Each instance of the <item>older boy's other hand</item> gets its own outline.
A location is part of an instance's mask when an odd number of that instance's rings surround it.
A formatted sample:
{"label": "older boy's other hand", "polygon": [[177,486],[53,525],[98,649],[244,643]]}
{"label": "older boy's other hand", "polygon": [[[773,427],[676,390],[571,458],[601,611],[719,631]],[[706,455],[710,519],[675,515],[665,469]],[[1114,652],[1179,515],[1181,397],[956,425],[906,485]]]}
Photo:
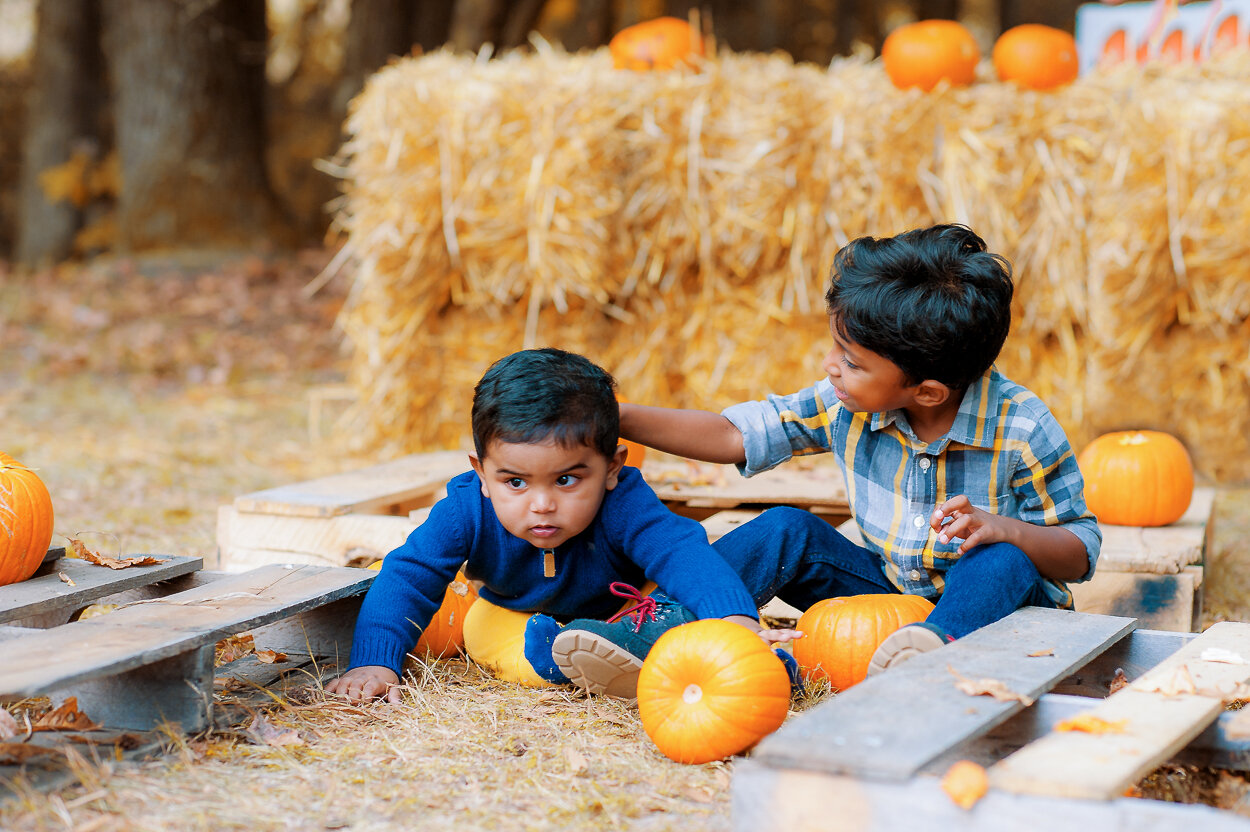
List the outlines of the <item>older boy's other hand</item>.
{"label": "older boy's other hand", "polygon": [[379,666],[362,666],[350,670],[342,676],[331,681],[324,687],[327,693],[342,695],[353,701],[362,701],[384,697],[389,702],[397,705],[400,701],[400,693],[399,678],[395,672],[388,668]]}
{"label": "older boy's other hand", "polygon": [[799,630],[784,628],[765,629],[757,620],[744,615],[727,616],[725,620],[741,624],[757,634],[768,644],[787,642],[803,637],[803,633]]}
{"label": "older boy's other hand", "polygon": [[1009,529],[1002,516],[994,514],[973,506],[966,495],[957,495],[940,504],[931,516],[930,526],[936,532],[940,542],[948,543],[957,538],[964,541],[957,550],[959,554],[964,554],[975,546],[1007,540]]}

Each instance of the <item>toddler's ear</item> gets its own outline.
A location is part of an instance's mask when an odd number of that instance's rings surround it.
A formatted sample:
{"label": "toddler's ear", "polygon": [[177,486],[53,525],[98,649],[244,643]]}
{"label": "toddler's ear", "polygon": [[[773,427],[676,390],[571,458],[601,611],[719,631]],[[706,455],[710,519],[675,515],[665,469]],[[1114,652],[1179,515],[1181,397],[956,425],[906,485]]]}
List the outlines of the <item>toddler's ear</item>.
{"label": "toddler's ear", "polygon": [[606,490],[613,490],[619,481],[619,475],[624,465],[629,450],[623,445],[619,445],[613,455],[608,462],[607,478],[605,484]]}
{"label": "toddler's ear", "polygon": [[479,478],[480,489],[483,496],[489,498],[489,494],[485,485],[485,476],[481,462],[475,452],[471,452],[467,455],[473,469],[477,474]]}

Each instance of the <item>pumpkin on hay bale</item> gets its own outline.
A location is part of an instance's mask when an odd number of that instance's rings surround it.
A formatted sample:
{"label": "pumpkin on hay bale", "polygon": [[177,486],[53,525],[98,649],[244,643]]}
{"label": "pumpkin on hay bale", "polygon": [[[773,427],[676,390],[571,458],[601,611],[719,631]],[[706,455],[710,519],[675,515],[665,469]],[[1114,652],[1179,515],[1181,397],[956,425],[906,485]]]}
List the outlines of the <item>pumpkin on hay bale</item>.
{"label": "pumpkin on hay bale", "polygon": [[0,452],[0,586],[27,580],[36,572],[46,556],[52,536],[54,514],[50,495],[45,485],[35,472],[5,453]]}
{"label": "pumpkin on hay bale", "polygon": [[663,16],[624,28],[611,39],[608,46],[615,68],[640,71],[667,70],[682,66],[692,68],[697,67],[697,61],[705,55],[703,38],[688,22],[674,17]]}
{"label": "pumpkin on hay bale", "polygon": [[980,51],[975,39],[967,28],[953,20],[934,19],[919,21],[901,26],[891,31],[883,43],[881,53],[883,66],[893,84],[900,89],[916,87],[927,92],[933,90],[939,82],[945,81],[954,86],[965,86],[974,82]]}
{"label": "pumpkin on hay bale", "polygon": [[796,626],[805,635],[794,642],[794,656],[808,681],[827,680],[834,690],[844,691],[864,680],[874,651],[886,637],[904,625],[923,621],[935,606],[920,596],[904,594],[867,594],[827,599],[816,603],[803,613]]}
{"label": "pumpkin on hay bale", "polygon": [[1193,468],[1188,452],[1179,440],[1164,432],[1144,430],[1113,432],[1100,436],[1086,446],[1078,456],[1078,464],[1085,481],[1084,495],[1087,506],[1102,524],[1150,527],[1168,525],[1180,519],[1188,508],[1192,499],[1195,484]]}

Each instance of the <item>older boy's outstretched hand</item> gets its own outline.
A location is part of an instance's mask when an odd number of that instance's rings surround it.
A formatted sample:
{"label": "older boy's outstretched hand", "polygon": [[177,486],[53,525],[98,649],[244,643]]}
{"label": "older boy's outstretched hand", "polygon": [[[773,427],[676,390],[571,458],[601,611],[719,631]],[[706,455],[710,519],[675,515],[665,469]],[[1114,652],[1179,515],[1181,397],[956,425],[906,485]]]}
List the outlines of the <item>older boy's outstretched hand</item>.
{"label": "older boy's outstretched hand", "polygon": [[758,621],[744,615],[727,616],[725,620],[741,624],[756,633],[768,644],[787,642],[803,637],[803,633],[799,630],[784,628],[767,629],[762,627]]}
{"label": "older boy's outstretched hand", "polygon": [[1009,525],[1004,517],[973,506],[966,495],[958,495],[947,500],[938,506],[931,516],[930,526],[938,535],[938,541],[946,543],[959,537],[964,541],[957,550],[962,555],[975,546],[1007,540]]}
{"label": "older boy's outstretched hand", "polygon": [[342,676],[330,681],[325,688],[327,693],[342,695],[353,701],[361,701],[384,697],[389,702],[397,705],[400,701],[400,691],[399,678],[396,673],[387,667],[375,666],[362,666],[350,670]]}

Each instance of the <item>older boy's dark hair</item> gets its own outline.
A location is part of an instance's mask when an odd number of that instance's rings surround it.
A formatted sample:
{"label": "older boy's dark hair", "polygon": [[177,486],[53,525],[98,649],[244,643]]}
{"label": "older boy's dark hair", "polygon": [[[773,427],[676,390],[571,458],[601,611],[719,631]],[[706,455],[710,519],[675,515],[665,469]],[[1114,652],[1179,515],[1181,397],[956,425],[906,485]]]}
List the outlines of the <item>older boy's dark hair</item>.
{"label": "older boy's dark hair", "polygon": [[836,254],[826,301],[840,336],[889,359],[901,369],[909,386],[931,379],[962,391],[988,370],[999,354],[1010,328],[1012,289],[1011,265],[1000,255],[988,252],[985,241],[965,226],[947,224],[909,231],[890,238],[861,237],[852,241]]}
{"label": "older boy's dark hair", "polygon": [[585,444],[610,459],[617,449],[619,435],[619,408],[615,395],[615,382],[611,375],[585,357],[554,348],[544,348],[516,352],[493,363],[475,387],[472,409],[472,429],[475,448],[479,459],[485,459],[488,446],[494,440],[511,443],[534,443],[552,439],[565,448]]}

